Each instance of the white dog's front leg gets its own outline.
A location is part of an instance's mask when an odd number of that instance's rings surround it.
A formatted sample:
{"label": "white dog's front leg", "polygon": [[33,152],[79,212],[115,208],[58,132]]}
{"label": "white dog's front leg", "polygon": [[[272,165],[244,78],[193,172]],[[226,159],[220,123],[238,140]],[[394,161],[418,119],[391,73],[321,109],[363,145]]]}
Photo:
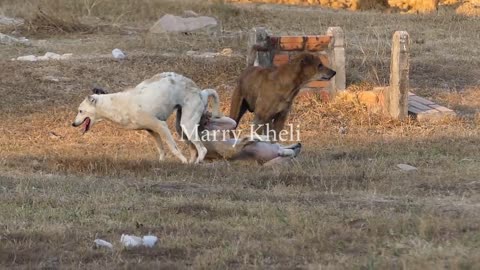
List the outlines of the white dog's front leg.
{"label": "white dog's front leg", "polygon": [[154,138],[157,148],[159,155],[159,161],[164,161],[165,159],[165,153],[161,137],[160,135],[152,131],[148,131],[149,134]]}

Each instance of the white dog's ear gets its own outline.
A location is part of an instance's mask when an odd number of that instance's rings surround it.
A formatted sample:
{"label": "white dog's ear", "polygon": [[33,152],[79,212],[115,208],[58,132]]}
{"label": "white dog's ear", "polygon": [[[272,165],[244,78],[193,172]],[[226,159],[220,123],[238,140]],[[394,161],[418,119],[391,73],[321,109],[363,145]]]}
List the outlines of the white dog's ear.
{"label": "white dog's ear", "polygon": [[96,99],[96,98],[92,96],[88,96],[88,101],[93,105],[95,105],[97,100]]}

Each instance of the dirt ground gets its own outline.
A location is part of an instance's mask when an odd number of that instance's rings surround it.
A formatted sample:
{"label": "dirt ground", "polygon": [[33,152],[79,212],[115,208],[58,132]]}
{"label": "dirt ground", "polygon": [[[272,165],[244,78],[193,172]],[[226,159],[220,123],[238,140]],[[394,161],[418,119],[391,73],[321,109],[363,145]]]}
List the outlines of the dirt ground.
{"label": "dirt ground", "polygon": [[[3,33],[15,32],[32,39],[33,47],[0,45],[0,267],[15,269],[47,268],[52,269],[226,269],[480,269],[480,133],[478,113],[480,106],[480,20],[456,15],[453,10],[441,10],[435,15],[403,15],[264,5],[229,5],[219,2],[176,2],[144,0],[132,5],[127,1],[86,1],[81,2],[43,0],[55,13],[46,11],[48,20],[40,20],[31,1],[6,0],[0,3],[0,14],[27,18],[26,25],[17,29],[1,29]],[[360,90],[387,84],[389,75],[390,38],[395,30],[407,30],[412,38],[411,71],[410,75],[412,91],[456,110],[460,117],[435,123],[419,123],[413,120],[398,122],[369,112],[360,105],[338,101],[325,105],[315,98],[298,100],[288,122],[300,126],[303,151],[291,168],[266,168],[250,163],[230,163],[222,161],[197,165],[181,165],[170,153],[166,162],[159,163],[153,141],[144,132],[122,130],[103,122],[84,135],[71,126],[78,105],[96,85],[116,93],[162,71],[174,71],[190,77],[201,86],[217,89],[222,99],[222,110],[228,114],[229,98],[238,76],[245,66],[245,33],[254,26],[263,26],[282,34],[324,33],[329,26],[343,26],[347,42],[347,81],[350,90]],[[225,33],[220,37],[192,36],[150,36],[146,30],[164,13],[181,14],[186,9],[220,18]],[[125,250],[119,244],[121,233],[159,236],[156,247]],[[73,60],[34,62],[10,61],[15,57],[28,54],[43,54],[48,51],[74,54]],[[186,51],[217,52],[232,47],[235,56],[207,59],[187,56]],[[113,242],[115,250],[95,249],[92,241],[97,238]],[[110,51],[117,47],[128,53],[128,59],[121,61],[111,60]],[[407,164],[417,167],[416,171],[404,172],[396,164]],[[249,124],[250,114],[242,123]]]}

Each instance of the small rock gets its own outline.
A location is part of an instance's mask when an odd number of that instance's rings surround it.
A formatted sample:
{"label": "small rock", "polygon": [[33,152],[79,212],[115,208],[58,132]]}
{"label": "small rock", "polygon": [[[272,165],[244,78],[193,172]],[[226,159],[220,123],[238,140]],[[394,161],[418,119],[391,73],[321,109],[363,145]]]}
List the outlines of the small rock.
{"label": "small rock", "polygon": [[202,31],[211,32],[215,32],[219,30],[219,24],[216,19],[212,17],[202,16],[185,18],[168,14],[166,14],[161,18],[151,27],[149,31],[154,34],[171,33],[184,33]]}
{"label": "small rock", "polygon": [[413,166],[406,164],[397,164],[397,167],[404,171],[412,171],[417,170],[417,168]]}
{"label": "small rock", "polygon": [[126,58],[126,56],[120,49],[116,48],[113,50],[112,51],[112,55],[115,59],[119,59],[121,60]]}
{"label": "small rock", "polygon": [[104,240],[100,239],[95,239],[94,242],[95,243],[97,248],[104,247],[109,249],[113,249],[113,245],[110,243]]}
{"label": "small rock", "polygon": [[38,60],[36,56],[34,55],[28,55],[24,56],[21,56],[15,59],[18,61],[31,61],[33,62]]}

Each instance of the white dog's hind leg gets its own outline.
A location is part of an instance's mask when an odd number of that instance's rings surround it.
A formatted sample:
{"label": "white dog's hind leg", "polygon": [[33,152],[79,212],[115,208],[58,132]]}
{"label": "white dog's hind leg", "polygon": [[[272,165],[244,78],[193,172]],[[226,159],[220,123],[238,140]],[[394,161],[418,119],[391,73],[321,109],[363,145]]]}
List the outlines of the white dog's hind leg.
{"label": "white dog's hind leg", "polygon": [[180,151],[177,146],[169,129],[166,122],[158,120],[156,120],[155,123],[155,127],[151,129],[157,132],[165,141],[170,150],[176,157],[180,159],[182,163],[187,163],[187,159],[185,157]]}
{"label": "white dog's hind leg", "polygon": [[201,141],[198,132],[198,122],[199,124],[203,113],[203,109],[198,111],[200,105],[196,105],[192,103],[189,107],[184,107],[182,112],[181,125],[182,130],[187,137],[190,143],[194,145],[197,151],[197,157],[195,163],[201,162],[205,157],[207,153],[207,149],[206,148]]}
{"label": "white dog's hind leg", "polygon": [[157,149],[159,153],[159,161],[161,161],[165,160],[165,153],[162,141],[160,135],[152,131],[148,131],[149,134],[154,138],[157,148]]}
{"label": "white dog's hind leg", "polygon": [[190,152],[190,156],[189,163],[194,163],[196,161],[197,155],[197,149],[196,147],[192,142],[188,141],[188,144]]}
{"label": "white dog's hind leg", "polygon": [[[182,121],[182,129],[188,138],[190,147],[195,147],[196,151],[196,158],[193,162],[197,163],[201,162],[205,157],[207,153],[207,150],[200,140],[200,137],[197,131],[197,126],[191,124],[191,120],[189,118],[188,121]],[[193,155],[191,151],[191,153],[191,158]]]}

